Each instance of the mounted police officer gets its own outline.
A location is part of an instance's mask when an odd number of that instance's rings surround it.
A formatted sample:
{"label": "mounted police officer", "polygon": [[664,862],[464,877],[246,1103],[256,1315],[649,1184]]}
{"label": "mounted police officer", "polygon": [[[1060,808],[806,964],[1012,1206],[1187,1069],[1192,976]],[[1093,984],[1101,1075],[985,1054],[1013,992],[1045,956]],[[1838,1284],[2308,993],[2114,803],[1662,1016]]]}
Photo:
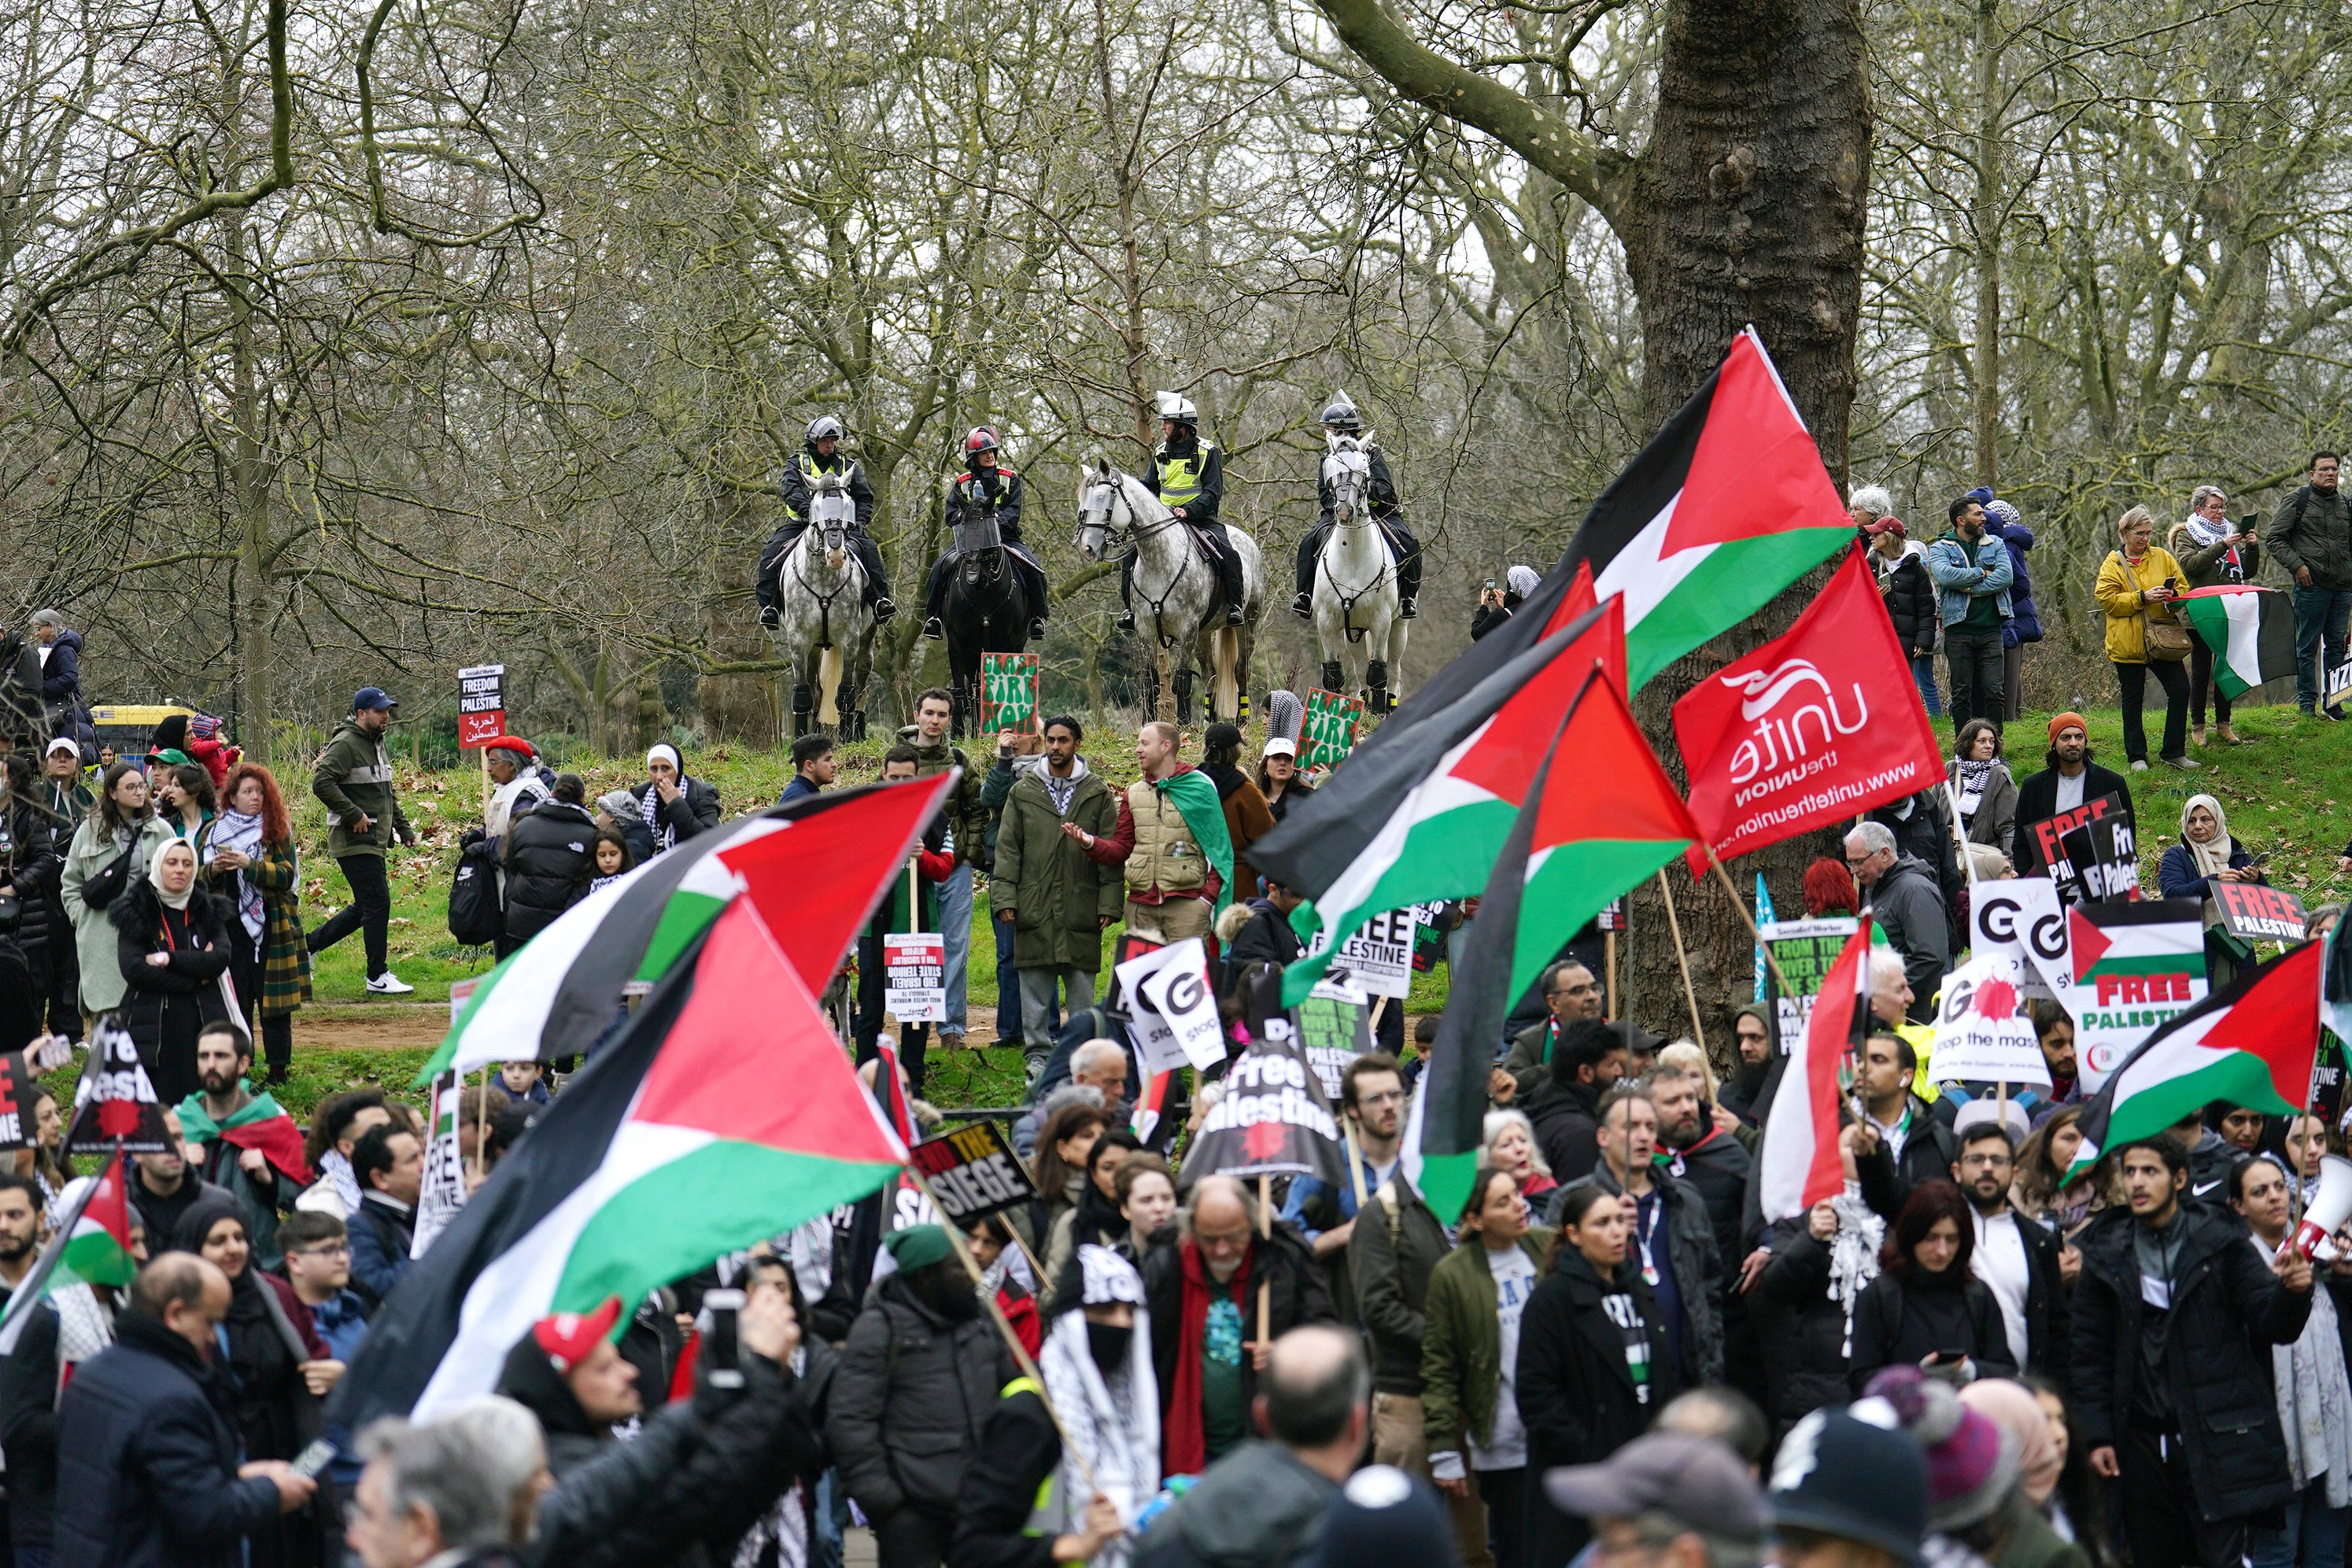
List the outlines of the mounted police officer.
{"label": "mounted police officer", "polygon": [[887,580],[879,549],[868,532],[874,504],[873,495],[860,466],[839,450],[845,431],[840,421],[827,414],[811,422],[803,447],[779,482],[787,520],[771,535],[761,557],[755,590],[762,626],[774,631],[782,615],[777,571],[782,562],[810,525],[809,515],[815,480],[824,476],[846,474],[845,487],[856,511],[847,537],[866,575],[865,601],[877,623],[890,619],[897,608],[884,591]]}
{"label": "mounted police officer", "polygon": [[1024,488],[1020,476],[1000,464],[1001,441],[992,428],[982,426],[971,430],[963,444],[968,466],[950,486],[944,510],[949,549],[931,567],[927,582],[924,638],[944,638],[943,613],[947,586],[957,554],[957,530],[966,519],[987,516],[992,509],[1001,540],[1023,582],[1031,608],[1029,640],[1041,641],[1045,633],[1047,586],[1043,569],[1024,547],[1020,523]]}
{"label": "mounted police officer", "polygon": [[[1391,557],[1396,562],[1401,617],[1414,619],[1422,570],[1421,549],[1407,523],[1382,450],[1370,444],[1364,447],[1370,461],[1368,506],[1371,516],[1387,537]],[[1321,475],[1318,467],[1319,520],[1299,544],[1297,560],[1297,592],[1292,609],[1301,618],[1313,619],[1312,591],[1318,556],[1335,524],[1336,496],[1329,478]],[[1363,427],[1360,413],[1344,392],[1322,410],[1321,423],[1327,434],[1360,435]]]}
{"label": "mounted police officer", "polygon": [[[1178,393],[1160,392],[1161,442],[1144,482],[1160,499],[1210,540],[1213,561],[1219,574],[1225,608],[1225,625],[1243,625],[1245,591],[1240,560],[1218,516],[1223,486],[1223,456],[1218,447],[1199,438],[1197,410],[1192,401]],[[1138,551],[1131,546],[1121,559],[1121,593],[1124,609],[1117,623],[1119,630],[1131,632],[1136,629],[1130,597]]]}

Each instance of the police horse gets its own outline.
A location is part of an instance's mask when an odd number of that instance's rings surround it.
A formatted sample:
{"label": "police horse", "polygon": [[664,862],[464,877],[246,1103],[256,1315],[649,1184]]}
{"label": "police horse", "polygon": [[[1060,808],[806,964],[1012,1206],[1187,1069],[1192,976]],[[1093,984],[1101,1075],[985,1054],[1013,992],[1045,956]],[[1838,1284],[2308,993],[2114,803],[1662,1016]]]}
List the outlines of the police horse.
{"label": "police horse", "polygon": [[1410,624],[1402,616],[1399,575],[1381,528],[1370,509],[1371,432],[1357,435],[1331,432],[1321,472],[1334,497],[1333,526],[1319,552],[1312,601],[1313,617],[1323,658],[1322,678],[1327,690],[1361,695],[1370,715],[1391,712],[1397,702]]}
{"label": "police horse", "polygon": [[1082,471],[1076,546],[1087,561],[1110,559],[1115,549],[1129,543],[1137,549],[1131,600],[1139,633],[1153,640],[1156,684],[1146,716],[1156,716],[1164,701],[1181,724],[1192,722],[1192,695],[1198,671],[1210,678],[1204,704],[1206,720],[1246,723],[1248,673],[1266,590],[1259,549],[1250,535],[1228,524],[1227,532],[1240,560],[1244,599],[1243,624],[1226,625],[1217,569],[1207,544],[1139,479],[1100,458]]}
{"label": "police horse", "polygon": [[777,565],[780,613],[777,637],[792,664],[793,737],[828,727],[842,740],[859,740],[866,735],[865,694],[871,673],[875,621],[866,603],[866,575],[848,538],[856,512],[844,473],[818,475],[812,479],[809,526]]}
{"label": "police horse", "polygon": [[1027,587],[1012,559],[1014,548],[1002,539],[994,507],[968,507],[956,528],[955,553],[945,591],[942,619],[953,695],[954,733],[958,737],[977,730],[982,722],[982,672],[984,653],[1021,653],[1028,645],[1030,622],[1042,610],[1029,602]]}

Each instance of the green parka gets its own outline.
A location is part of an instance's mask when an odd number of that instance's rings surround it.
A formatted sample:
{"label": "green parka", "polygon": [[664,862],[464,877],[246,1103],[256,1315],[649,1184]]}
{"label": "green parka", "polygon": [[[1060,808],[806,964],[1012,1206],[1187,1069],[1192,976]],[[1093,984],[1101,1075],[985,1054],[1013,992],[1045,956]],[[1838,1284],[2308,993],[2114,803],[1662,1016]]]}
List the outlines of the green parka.
{"label": "green parka", "polygon": [[[1465,1433],[1483,1443],[1490,1438],[1500,1381],[1501,1336],[1496,1291],[1484,1244],[1474,1233],[1454,1247],[1432,1272],[1426,1299],[1422,1374],[1422,1400],[1428,1452],[1467,1454],[1463,1446]],[[1553,1233],[1549,1227],[1532,1227],[1519,1242],[1540,1273]]]}
{"label": "green parka", "polygon": [[[404,841],[414,836],[397,800],[394,769],[381,737],[366,734],[351,718],[345,718],[321,753],[314,771],[313,793],[326,807],[331,818],[329,851],[332,859],[359,854],[383,857],[396,833]],[[355,826],[363,816],[372,820],[369,830],[362,833]]]}
{"label": "green parka", "polygon": [[1098,838],[1109,837],[1117,828],[1118,800],[1111,789],[1077,758],[1073,762],[1074,780],[1066,811],[1055,810],[1042,758],[1021,768],[1006,797],[997,836],[989,898],[1002,940],[1003,910],[1012,909],[1015,967],[1073,966],[1090,974],[1100,970],[1102,921],[1120,915],[1125,899],[1120,867],[1089,860],[1083,846],[1061,832],[1062,823],[1072,822]]}

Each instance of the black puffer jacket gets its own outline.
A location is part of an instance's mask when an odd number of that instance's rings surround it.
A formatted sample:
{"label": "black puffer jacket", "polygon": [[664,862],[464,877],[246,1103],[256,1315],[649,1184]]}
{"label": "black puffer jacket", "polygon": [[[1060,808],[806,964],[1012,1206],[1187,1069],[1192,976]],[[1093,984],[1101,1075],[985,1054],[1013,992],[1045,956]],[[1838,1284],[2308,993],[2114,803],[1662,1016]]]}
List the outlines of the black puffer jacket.
{"label": "black puffer jacket", "polygon": [[41,804],[12,796],[5,801],[9,844],[0,883],[12,884],[22,905],[19,919],[13,936],[39,977],[45,974],[53,935],[67,931],[61,896],[63,858],[70,835],[56,816]]}
{"label": "black puffer jacket", "polygon": [[1814,1409],[1849,1400],[1846,1313],[1830,1295],[1830,1247],[1811,1238],[1805,1216],[1773,1224],[1763,1237],[1771,1255],[1748,1300],[1763,1354],[1765,1383],[1776,1437]]}
{"label": "black puffer jacket", "polygon": [[[149,878],[135,874],[106,911],[117,933],[117,958],[127,987],[121,1015],[164,1104],[174,1104],[197,1089],[194,1066],[196,1040],[204,1024],[226,1018],[228,1009],[219,982],[232,953],[228,925],[235,915],[226,900],[193,890],[185,911],[168,911]],[[159,966],[145,961],[154,952],[166,952],[169,962]]]}
{"label": "black puffer jacket", "polygon": [[533,1560],[572,1568],[698,1568],[730,1563],[735,1546],[793,1478],[823,1463],[822,1441],[801,1379],[761,1355],[745,1354],[740,1360],[746,1382],[740,1390],[719,1390],[701,1381],[692,1398],[650,1411],[638,1435],[624,1443],[591,1421],[536,1343],[527,1337],[509,1354],[498,1391],[530,1408],[541,1424],[555,1488],[541,1500]]}
{"label": "black puffer jacket", "polygon": [[[2273,1385],[2271,1347],[2296,1340],[2309,1317],[2312,1294],[2286,1291],[2246,1241],[2242,1225],[2206,1209],[2185,1206],[2179,1210],[2178,1249],[2170,1267],[2170,1307],[2162,1352],[2163,1398],[2177,1423],[2200,1512],[2208,1522],[2279,1509],[2294,1493]],[[2076,1239],[2084,1260],[2074,1289],[2072,1313],[2072,1395],[2082,1443],[2093,1448],[2118,1444],[2141,1404],[2143,1281],[2133,1235],[2138,1223],[2125,1210],[2109,1210]]]}
{"label": "black puffer jacket", "polygon": [[1874,551],[1869,559],[1883,589],[1882,601],[1906,653],[1913,657],[1934,652],[1938,619],[1935,589],[1920,555],[1906,552],[1890,566]]}
{"label": "black puffer jacket", "polygon": [[972,1315],[950,1320],[932,1308],[904,1274],[892,1274],[875,1286],[852,1329],[835,1375],[826,1427],[842,1482],[869,1518],[887,1517],[910,1508],[929,1511],[944,1523],[951,1520],[961,1477],[1004,1387],[1015,1374],[1012,1359],[974,1297]]}
{"label": "black puffer jacket", "polygon": [[505,930],[509,944],[522,944],[552,922],[583,894],[594,870],[594,843],[597,831],[593,817],[581,805],[551,799],[511,827],[505,842],[506,898]]}

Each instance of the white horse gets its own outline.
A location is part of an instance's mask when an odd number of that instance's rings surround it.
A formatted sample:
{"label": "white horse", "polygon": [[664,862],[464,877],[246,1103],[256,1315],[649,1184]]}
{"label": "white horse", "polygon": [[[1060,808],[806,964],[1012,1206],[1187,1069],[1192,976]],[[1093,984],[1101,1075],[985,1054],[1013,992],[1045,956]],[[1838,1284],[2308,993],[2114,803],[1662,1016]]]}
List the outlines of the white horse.
{"label": "white horse", "polygon": [[781,613],[778,639],[793,665],[793,732],[796,738],[815,727],[830,727],[842,740],[863,739],[865,730],[864,695],[870,676],[875,622],[865,602],[866,574],[847,538],[856,513],[844,474],[831,474],[814,479],[809,526],[776,567]]}
{"label": "white horse", "polygon": [[1369,504],[1371,432],[1358,436],[1331,432],[1320,474],[1334,496],[1334,526],[1319,551],[1312,603],[1327,689],[1339,693],[1360,692],[1372,715],[1392,710],[1398,698],[1410,624],[1400,615],[1400,587],[1396,567]]}
{"label": "white horse", "polygon": [[[1217,568],[1190,530],[1141,481],[1100,458],[1082,471],[1076,547],[1088,561],[1104,561],[1123,545],[1133,544],[1138,553],[1131,596],[1139,633],[1152,640],[1159,691],[1147,716],[1157,716],[1159,701],[1168,701],[1179,723],[1191,722],[1191,695],[1197,669],[1210,674],[1206,718],[1246,723],[1250,661],[1266,591],[1259,549],[1252,536],[1228,525],[1227,532],[1240,561],[1244,597],[1242,625],[1226,625],[1219,599]],[[1181,650],[1171,663],[1170,650]]]}

